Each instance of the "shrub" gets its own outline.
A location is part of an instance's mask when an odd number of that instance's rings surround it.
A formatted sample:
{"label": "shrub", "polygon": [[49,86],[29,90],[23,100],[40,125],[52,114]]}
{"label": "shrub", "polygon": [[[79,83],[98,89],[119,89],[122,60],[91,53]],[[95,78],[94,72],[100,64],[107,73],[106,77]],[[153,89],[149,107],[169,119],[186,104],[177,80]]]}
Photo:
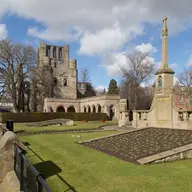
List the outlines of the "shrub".
{"label": "shrub", "polygon": [[0,113],[0,120],[3,124],[4,123],[8,120],[12,120],[15,122],[36,122],[62,118],[65,119],[70,119],[76,121],[84,121],[82,120],[91,121],[97,121],[101,119],[106,120],[108,120],[108,117],[106,113],[61,113],[63,112],[55,113],[42,113],[38,112],[32,113],[34,112],[30,112],[28,113]]}

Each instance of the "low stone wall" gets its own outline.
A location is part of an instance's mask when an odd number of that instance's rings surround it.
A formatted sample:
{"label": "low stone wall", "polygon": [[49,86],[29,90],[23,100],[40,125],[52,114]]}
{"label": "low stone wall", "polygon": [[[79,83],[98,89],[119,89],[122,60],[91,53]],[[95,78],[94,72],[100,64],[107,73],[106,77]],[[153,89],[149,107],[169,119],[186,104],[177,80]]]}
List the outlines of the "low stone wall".
{"label": "low stone wall", "polygon": [[170,162],[178,160],[188,159],[192,159],[192,150],[187,150],[189,151],[186,151],[172,155],[161,159],[157,160],[151,163],[157,163]]}
{"label": "low stone wall", "polygon": [[137,162],[141,164],[152,164],[157,163],[170,162],[178,160],[188,159],[192,159],[192,144],[189,144],[187,145],[173,149],[163,152],[150,156],[140,159]]}
{"label": "low stone wall", "polygon": [[[9,191],[14,192],[19,191],[18,188],[19,183],[17,179],[13,173],[12,173],[14,169],[14,148],[13,144],[15,143],[16,144],[22,148],[25,149],[24,145],[22,143],[19,139],[17,135],[12,132],[8,131],[0,138],[0,175],[0,191]],[[6,186],[9,182],[9,186],[13,186],[11,188]],[[3,127],[1,125],[1,131]]]}
{"label": "low stone wall", "polygon": [[14,171],[9,171],[11,172],[8,172],[3,181],[2,182],[1,184],[0,182],[0,191],[3,192],[20,192],[20,185],[18,181],[17,177]]}

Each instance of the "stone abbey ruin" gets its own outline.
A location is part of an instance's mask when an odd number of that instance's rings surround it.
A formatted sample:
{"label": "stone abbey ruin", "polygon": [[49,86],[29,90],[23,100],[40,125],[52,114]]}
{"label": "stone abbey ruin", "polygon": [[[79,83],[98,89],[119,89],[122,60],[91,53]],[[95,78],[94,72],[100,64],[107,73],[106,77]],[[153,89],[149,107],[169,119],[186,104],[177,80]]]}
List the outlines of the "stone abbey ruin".
{"label": "stone abbey ruin", "polygon": [[44,112],[73,112],[96,113],[106,113],[110,119],[118,118],[118,108],[120,97],[116,95],[112,95],[94,96],[91,91],[89,83],[82,82],[78,82],[78,76],[77,61],[74,59],[70,59],[70,51],[68,45],[62,47],[47,45],[41,42],[38,51],[39,68],[42,64],[50,66],[51,73],[54,79],[53,96],[52,98],[45,98],[44,103]]}

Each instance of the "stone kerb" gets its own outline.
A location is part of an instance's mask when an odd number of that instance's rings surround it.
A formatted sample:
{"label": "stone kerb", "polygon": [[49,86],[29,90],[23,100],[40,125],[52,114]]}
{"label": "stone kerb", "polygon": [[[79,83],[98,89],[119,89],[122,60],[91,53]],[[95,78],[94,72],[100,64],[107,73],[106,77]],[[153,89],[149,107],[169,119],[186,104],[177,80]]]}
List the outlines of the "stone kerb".
{"label": "stone kerb", "polygon": [[169,150],[163,152],[150,156],[137,160],[138,163],[142,165],[146,164],[155,163],[169,162],[177,160],[186,159],[192,159],[192,144],[188,144],[188,145],[183,146]]}
{"label": "stone kerb", "polygon": [[76,142],[79,144],[81,144],[93,141],[98,140],[99,140],[112,137],[120,135],[122,135],[133,132],[139,131],[145,129],[149,128],[148,127],[142,128],[134,130],[129,130],[122,133],[114,134],[107,136],[96,138],[83,141]]}

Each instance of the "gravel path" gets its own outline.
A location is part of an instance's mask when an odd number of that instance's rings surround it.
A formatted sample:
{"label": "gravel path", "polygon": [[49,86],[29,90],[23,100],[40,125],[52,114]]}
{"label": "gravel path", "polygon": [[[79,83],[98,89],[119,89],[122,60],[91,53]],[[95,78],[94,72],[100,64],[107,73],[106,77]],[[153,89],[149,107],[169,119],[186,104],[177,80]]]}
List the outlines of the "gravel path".
{"label": "gravel path", "polygon": [[171,149],[192,143],[192,130],[178,130],[174,129],[154,128],[148,128],[146,129],[140,130],[115,136],[93,141],[84,143],[82,145],[93,148],[106,153],[117,157],[123,160],[131,162],[136,163],[138,159],[142,158],[162,152]]}

